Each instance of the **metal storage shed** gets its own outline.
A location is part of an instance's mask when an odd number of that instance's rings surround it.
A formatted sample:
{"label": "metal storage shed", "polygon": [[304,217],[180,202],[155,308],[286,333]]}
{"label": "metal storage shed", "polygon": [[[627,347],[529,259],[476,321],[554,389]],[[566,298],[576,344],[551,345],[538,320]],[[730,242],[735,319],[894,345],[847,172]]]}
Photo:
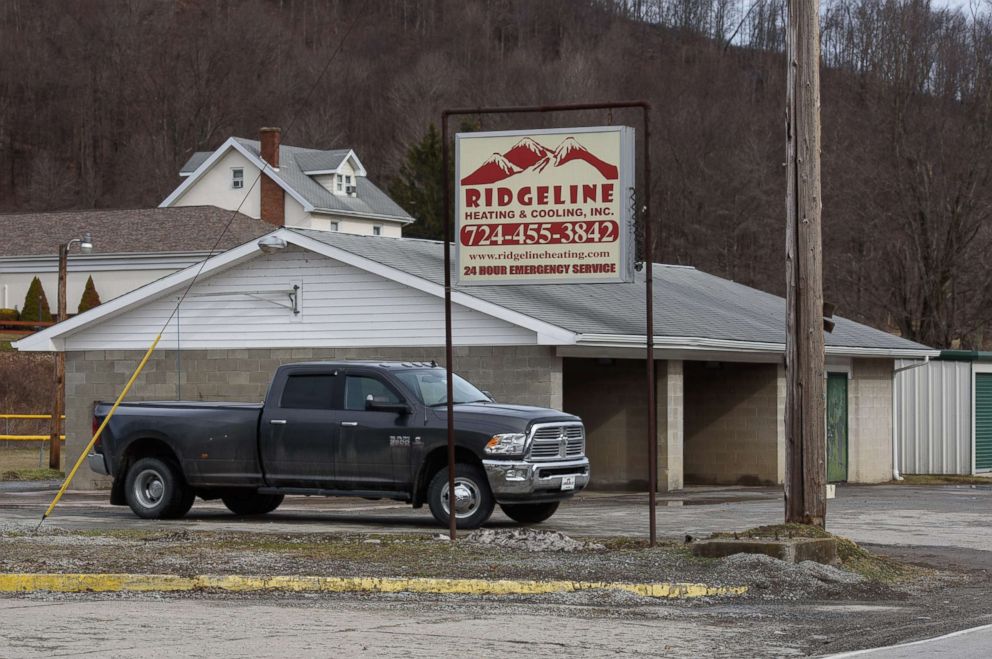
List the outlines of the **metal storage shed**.
{"label": "metal storage shed", "polygon": [[992,352],[946,350],[934,361],[896,360],[896,370],[894,411],[899,442],[899,468],[903,474],[969,474],[992,472]]}

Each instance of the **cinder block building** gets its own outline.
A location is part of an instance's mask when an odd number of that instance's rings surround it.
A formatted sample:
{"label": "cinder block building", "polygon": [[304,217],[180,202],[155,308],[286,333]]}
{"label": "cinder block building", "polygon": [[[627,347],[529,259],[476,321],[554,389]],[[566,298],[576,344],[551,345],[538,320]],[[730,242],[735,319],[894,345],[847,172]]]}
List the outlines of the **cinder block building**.
{"label": "cinder block building", "polygon": [[[155,337],[163,334],[157,350],[132,391],[129,399],[262,400],[272,371],[281,363],[320,359],[444,360],[443,245],[433,241],[352,235],[295,228],[283,228],[174,273],[15,344],[19,350],[66,352],[67,452],[76,457],[90,438],[93,401],[114,399]],[[641,274],[633,283],[470,287],[453,292],[454,369],[501,401],[548,406],[577,414],[585,420],[593,488],[645,488],[647,477],[644,308],[644,282]],[[654,284],[659,488],[676,491],[688,483],[779,484],[784,479],[784,305],[783,299],[688,267],[657,265]],[[894,360],[920,360],[938,351],[838,317],[835,330],[827,336],[828,388],[828,477],[834,481],[876,482],[889,480],[894,472],[893,395]],[[94,474],[83,474],[78,487],[105,486]]]}

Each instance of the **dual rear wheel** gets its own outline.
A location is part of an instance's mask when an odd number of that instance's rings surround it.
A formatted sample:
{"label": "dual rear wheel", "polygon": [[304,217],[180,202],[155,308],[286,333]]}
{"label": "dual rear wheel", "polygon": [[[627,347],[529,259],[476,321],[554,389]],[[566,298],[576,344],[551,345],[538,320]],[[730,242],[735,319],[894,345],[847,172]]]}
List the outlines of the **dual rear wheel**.
{"label": "dual rear wheel", "polygon": [[[192,507],[196,494],[186,482],[178,465],[168,458],[146,457],[135,461],[128,470],[125,482],[125,499],[130,508],[137,516],[147,519],[177,519],[185,515]],[[247,491],[239,493],[229,493],[221,498],[227,508],[236,515],[261,515],[275,510],[283,501],[283,495],[267,495]]]}

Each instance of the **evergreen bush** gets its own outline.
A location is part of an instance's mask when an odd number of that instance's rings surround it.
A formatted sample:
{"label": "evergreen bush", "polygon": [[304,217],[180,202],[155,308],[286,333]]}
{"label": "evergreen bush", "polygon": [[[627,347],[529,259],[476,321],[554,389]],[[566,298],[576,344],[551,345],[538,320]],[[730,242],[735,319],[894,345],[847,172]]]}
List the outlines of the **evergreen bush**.
{"label": "evergreen bush", "polygon": [[19,318],[19,313],[16,309],[0,308],[0,321],[17,321]]}
{"label": "evergreen bush", "polygon": [[34,277],[27,292],[23,308],[21,314],[21,320],[26,321],[38,321],[49,322],[53,320],[48,301],[39,277]]}
{"label": "evergreen bush", "polygon": [[78,308],[78,313],[82,313],[102,304],[99,294],[96,289],[92,276],[89,276],[84,289]]}

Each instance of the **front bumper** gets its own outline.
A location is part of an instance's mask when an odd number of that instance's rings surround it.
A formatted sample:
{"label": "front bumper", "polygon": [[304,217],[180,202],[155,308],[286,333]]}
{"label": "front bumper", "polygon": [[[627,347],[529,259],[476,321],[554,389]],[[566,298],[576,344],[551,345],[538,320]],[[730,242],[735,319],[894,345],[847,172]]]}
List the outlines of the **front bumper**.
{"label": "front bumper", "polygon": [[90,469],[95,472],[102,475],[108,475],[109,471],[106,466],[103,454],[93,453],[89,453],[87,456],[87,463]]}
{"label": "front bumper", "polygon": [[[514,501],[549,501],[567,498],[585,487],[589,481],[590,473],[588,457],[579,459],[544,462],[510,461],[500,460],[483,460],[489,483],[497,502]],[[565,477],[574,477],[574,489],[562,490],[562,482]]]}

